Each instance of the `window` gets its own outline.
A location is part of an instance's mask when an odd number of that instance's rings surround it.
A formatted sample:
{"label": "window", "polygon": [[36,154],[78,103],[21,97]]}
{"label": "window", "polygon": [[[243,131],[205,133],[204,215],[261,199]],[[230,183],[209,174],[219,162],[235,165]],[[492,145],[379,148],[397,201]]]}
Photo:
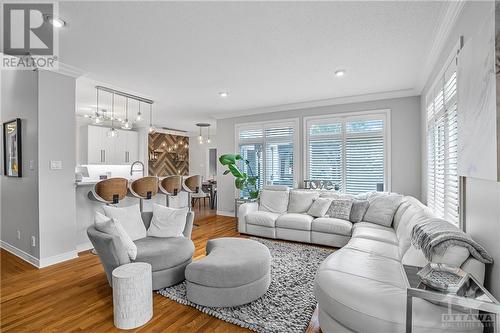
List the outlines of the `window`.
{"label": "window", "polygon": [[378,113],[355,116],[337,116],[329,118],[323,117],[313,117],[305,119],[306,133],[306,173],[305,178],[312,180],[331,180],[338,186],[340,191],[348,193],[359,193],[369,191],[374,191],[383,187],[388,190],[386,161],[387,157],[386,139],[388,112],[382,111]]}
{"label": "window", "polygon": [[427,199],[428,205],[438,216],[458,224],[459,220],[459,182],[457,168],[458,141],[457,120],[457,70],[454,56],[452,60],[426,97],[427,111]]}
{"label": "window", "polygon": [[[296,133],[296,121],[275,123],[277,122],[273,122],[261,124],[250,124],[238,125],[236,129],[237,133],[239,152],[243,158],[249,160],[249,166],[242,164],[241,166],[246,173],[252,173],[259,177],[259,189],[266,185],[286,185],[293,188],[295,181],[295,173],[294,164]],[[241,194],[245,196],[249,194],[245,191]]]}

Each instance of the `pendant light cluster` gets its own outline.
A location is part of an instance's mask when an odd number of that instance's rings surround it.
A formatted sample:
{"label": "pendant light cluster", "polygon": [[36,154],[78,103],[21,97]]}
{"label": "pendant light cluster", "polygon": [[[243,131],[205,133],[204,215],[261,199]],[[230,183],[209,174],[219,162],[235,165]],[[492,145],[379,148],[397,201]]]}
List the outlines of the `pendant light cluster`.
{"label": "pendant light cluster", "polygon": [[[85,115],[85,117],[91,119],[94,124],[98,125],[102,125],[107,122],[109,123],[111,127],[108,133],[108,137],[118,137],[118,132],[115,126],[115,121],[119,123],[121,128],[125,130],[131,130],[134,126],[134,124],[141,122],[143,117],[142,118],[141,105],[142,103],[149,104],[149,132],[152,133],[154,132],[152,109],[153,101],[139,96],[133,95],[102,86],[96,86],[96,111],[89,115]],[[125,98],[125,119],[117,118],[115,115],[115,94]],[[105,92],[111,94],[111,111],[101,108],[100,103],[100,93]],[[130,99],[138,102],[138,111],[136,116],[131,118],[129,114],[129,101]]]}
{"label": "pendant light cluster", "polygon": [[[211,125],[207,123],[198,123],[195,125],[199,127],[199,133],[198,140],[200,144],[209,143],[211,142],[210,135],[210,127]],[[206,137],[203,133],[203,128],[207,128],[206,135]]]}

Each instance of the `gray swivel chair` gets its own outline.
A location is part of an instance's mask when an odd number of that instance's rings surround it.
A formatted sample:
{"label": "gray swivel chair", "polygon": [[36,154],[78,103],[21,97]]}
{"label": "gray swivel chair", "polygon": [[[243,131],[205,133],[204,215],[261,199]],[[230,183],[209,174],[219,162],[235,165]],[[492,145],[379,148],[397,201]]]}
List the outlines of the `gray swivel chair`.
{"label": "gray swivel chair", "polygon": [[[195,248],[191,238],[194,216],[194,212],[188,212],[183,237],[159,238],[161,237],[147,237],[134,241],[137,247],[137,256],[134,262],[148,262],[152,267],[153,290],[161,289],[182,282],[185,278],[184,272],[187,265],[191,263]],[[92,225],[87,230],[87,234],[95,249],[105,270],[109,284],[112,286],[112,271],[117,267],[131,262],[119,238],[99,231]],[[152,212],[142,212],[142,219],[147,230],[149,226],[152,218]]]}

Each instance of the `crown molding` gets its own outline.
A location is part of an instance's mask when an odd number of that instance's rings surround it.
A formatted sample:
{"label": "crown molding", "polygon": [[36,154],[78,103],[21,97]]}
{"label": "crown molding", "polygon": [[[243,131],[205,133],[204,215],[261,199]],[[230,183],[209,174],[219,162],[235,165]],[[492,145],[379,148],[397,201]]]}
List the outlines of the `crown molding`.
{"label": "crown molding", "polygon": [[446,1],[447,6],[445,10],[443,10],[440,19],[440,23],[434,32],[434,39],[431,47],[427,55],[423,69],[418,79],[417,84],[415,89],[420,93],[422,92],[443,50],[454,26],[458,18],[462,11],[466,1],[461,0],[459,1]]}
{"label": "crown molding", "polygon": [[212,115],[215,119],[223,119],[267,113],[305,109],[328,106],[372,101],[406,97],[417,96],[420,94],[415,89],[411,88],[412,89],[406,89],[383,92],[374,93],[342,97],[318,100],[280,105],[236,111],[233,112],[216,114]]}

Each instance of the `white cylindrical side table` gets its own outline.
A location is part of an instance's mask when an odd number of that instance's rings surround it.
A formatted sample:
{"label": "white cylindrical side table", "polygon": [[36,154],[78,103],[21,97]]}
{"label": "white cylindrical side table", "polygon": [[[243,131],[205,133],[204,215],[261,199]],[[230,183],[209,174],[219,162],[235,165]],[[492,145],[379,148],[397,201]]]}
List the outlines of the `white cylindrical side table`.
{"label": "white cylindrical side table", "polygon": [[152,269],[149,263],[136,262],[138,263],[131,263],[120,266],[113,270],[112,275],[113,295],[114,317],[114,324],[117,328],[124,329],[132,329],[143,325],[151,319],[153,314],[152,275]]}

